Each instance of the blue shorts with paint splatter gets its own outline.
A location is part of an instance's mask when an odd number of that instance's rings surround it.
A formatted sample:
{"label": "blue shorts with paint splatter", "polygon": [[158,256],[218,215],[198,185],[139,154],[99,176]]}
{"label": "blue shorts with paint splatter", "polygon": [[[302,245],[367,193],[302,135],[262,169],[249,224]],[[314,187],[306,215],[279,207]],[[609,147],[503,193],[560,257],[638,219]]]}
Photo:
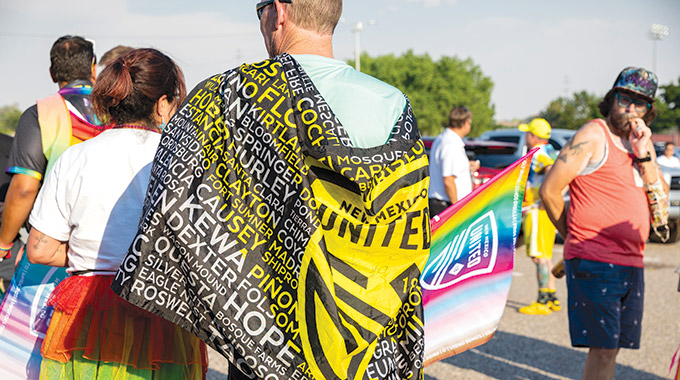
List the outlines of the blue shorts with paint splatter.
{"label": "blue shorts with paint splatter", "polygon": [[612,349],[621,348],[638,349],[640,344],[644,297],[644,269],[575,258],[577,259],[565,260],[565,268],[568,293],[568,312],[571,342],[573,347],[588,347]]}

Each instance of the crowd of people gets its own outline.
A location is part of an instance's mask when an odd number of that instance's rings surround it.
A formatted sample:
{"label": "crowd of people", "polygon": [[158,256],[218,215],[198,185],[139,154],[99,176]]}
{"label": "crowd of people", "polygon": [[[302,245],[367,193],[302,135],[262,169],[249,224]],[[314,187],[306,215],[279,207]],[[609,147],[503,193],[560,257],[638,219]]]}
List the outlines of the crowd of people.
{"label": "crowd of people", "polygon": [[[650,234],[650,215],[667,213],[668,184],[664,182],[660,166],[677,167],[678,158],[674,156],[675,145],[667,142],[663,156],[657,157],[653,147],[649,125],[657,115],[654,98],[657,87],[656,75],[642,68],[627,67],[617,77],[613,86],[598,106],[603,119],[596,119],[582,126],[559,153],[548,143],[552,128],[546,120],[538,118],[517,127],[524,132],[528,150],[535,149],[527,182],[523,206],[523,230],[527,254],[537,266],[538,298],[531,304],[517,309],[521,313],[531,315],[548,315],[562,308],[556,296],[552,254],[556,230],[564,239],[564,271],[567,280],[569,325],[572,346],[589,348],[583,379],[611,379],[614,375],[616,357],[620,348],[639,349],[644,295],[643,259],[645,244]],[[452,132],[447,129],[435,142],[431,159],[431,209],[435,215],[444,209],[435,207],[442,197],[439,190],[453,172],[442,168],[442,153],[434,150],[438,141]],[[467,165],[467,157],[459,154],[458,165]],[[568,192],[570,200],[568,210],[563,196]],[[451,149],[449,165],[455,160]],[[466,179],[470,175],[461,171]]]}
{"label": "crowd of people", "polygon": [[[102,56],[99,75],[92,43],[78,35],[59,37],[50,50],[50,74],[59,91],[23,111],[10,150],[9,141],[0,140],[6,161],[8,186],[1,193],[4,208],[0,230],[0,257],[11,258],[0,265],[0,292],[7,290],[14,262],[24,254],[33,263],[65,267],[71,276],[59,284],[48,300],[54,311],[42,348],[41,379],[102,378],[205,379],[208,365],[205,343],[179,326],[122,300],[111,289],[112,279],[137,234],[154,158],[165,127],[184,103],[187,92],[181,69],[167,55],[157,50],[119,46]],[[523,227],[527,254],[536,265],[538,300],[518,311],[530,315],[548,315],[562,308],[556,295],[552,256],[556,230],[563,237],[571,345],[589,348],[583,379],[612,379],[619,348],[639,348],[644,294],[643,255],[649,231],[650,205],[669,192],[657,166],[680,167],[674,144],[667,144],[664,156],[655,157],[649,125],[657,115],[654,100],[658,78],[648,70],[630,67],[623,70],[599,106],[603,118],[585,123],[559,153],[550,146],[551,125],[540,117],[518,127],[526,134],[527,148],[535,149],[526,189]],[[341,0],[266,0],[255,6],[269,58],[288,53],[302,67],[342,124],[352,145],[362,150],[390,144],[393,128],[408,105],[402,91],[356,70],[333,57],[332,36],[342,10]],[[472,191],[471,174],[479,165],[468,160],[462,139],[471,131],[473,116],[468,107],[456,105],[451,110],[447,127],[435,140],[430,153],[429,214],[437,215]],[[253,378],[233,364],[229,371],[229,379]],[[567,210],[563,196],[568,189],[571,200]],[[22,228],[29,232],[23,253]]]}
{"label": "crowd of people", "polygon": [[[111,282],[138,227],[132,220],[139,220],[150,174],[150,167],[164,126],[187,94],[181,70],[168,56],[154,49],[129,49],[117,59],[109,60],[95,82],[95,61],[92,43],[78,36],[63,36],[55,42],[50,52],[52,77],[60,89],[56,95],[39,101],[21,116],[8,162],[8,172],[13,174],[6,197],[1,236],[14,236],[27,220],[30,228],[25,254],[32,263],[65,267],[70,274],[53,292],[48,303],[54,310],[42,348],[41,379],[82,378],[203,378],[207,370],[206,345],[188,332],[165,320],[125,302],[111,291]],[[3,247],[13,248],[11,237],[3,242]]]}

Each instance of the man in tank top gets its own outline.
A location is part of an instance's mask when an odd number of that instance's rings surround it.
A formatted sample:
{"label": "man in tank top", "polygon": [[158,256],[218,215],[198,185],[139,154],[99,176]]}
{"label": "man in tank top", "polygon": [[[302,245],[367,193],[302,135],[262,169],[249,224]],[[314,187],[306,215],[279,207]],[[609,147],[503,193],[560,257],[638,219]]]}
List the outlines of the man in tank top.
{"label": "man in tank top", "polygon": [[[643,264],[643,253],[650,228],[650,215],[646,191],[662,188],[663,181],[656,163],[649,125],[657,114],[654,99],[657,83],[656,75],[642,68],[628,67],[619,74],[612,88],[598,106],[604,118],[591,121],[582,126],[562,150],[540,189],[540,194],[548,214],[561,236],[565,236],[564,254],[568,293],[568,312],[572,347],[590,347],[583,374],[583,379],[613,379],[616,357],[621,347],[639,349],[644,291]],[[562,196],[568,185],[571,201],[567,212]]]}

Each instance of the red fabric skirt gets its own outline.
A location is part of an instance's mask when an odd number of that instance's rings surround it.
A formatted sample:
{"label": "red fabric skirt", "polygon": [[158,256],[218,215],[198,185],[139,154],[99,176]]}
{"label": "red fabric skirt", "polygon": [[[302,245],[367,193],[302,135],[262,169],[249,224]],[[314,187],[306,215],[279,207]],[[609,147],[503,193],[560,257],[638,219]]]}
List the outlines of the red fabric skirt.
{"label": "red fabric skirt", "polygon": [[205,343],[189,332],[174,324],[127,302],[115,294],[110,287],[114,276],[72,276],[60,282],[48,300],[48,305],[55,307],[41,350],[43,357],[64,363],[70,361],[73,351],[82,350],[84,357],[90,360],[121,363],[140,369],[158,369],[161,363],[172,363],[182,365],[202,364],[204,379],[208,366],[208,357]]}

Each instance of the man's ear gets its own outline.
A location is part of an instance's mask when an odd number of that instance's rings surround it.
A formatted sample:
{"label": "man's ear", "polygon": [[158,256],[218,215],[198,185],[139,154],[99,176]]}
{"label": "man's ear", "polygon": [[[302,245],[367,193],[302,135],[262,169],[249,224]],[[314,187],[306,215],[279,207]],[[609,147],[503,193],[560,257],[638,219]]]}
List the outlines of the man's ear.
{"label": "man's ear", "polygon": [[287,22],[288,17],[287,12],[288,11],[287,7],[288,6],[283,3],[278,1],[274,1],[273,5],[276,7],[276,28],[277,30],[283,26],[284,22]]}

